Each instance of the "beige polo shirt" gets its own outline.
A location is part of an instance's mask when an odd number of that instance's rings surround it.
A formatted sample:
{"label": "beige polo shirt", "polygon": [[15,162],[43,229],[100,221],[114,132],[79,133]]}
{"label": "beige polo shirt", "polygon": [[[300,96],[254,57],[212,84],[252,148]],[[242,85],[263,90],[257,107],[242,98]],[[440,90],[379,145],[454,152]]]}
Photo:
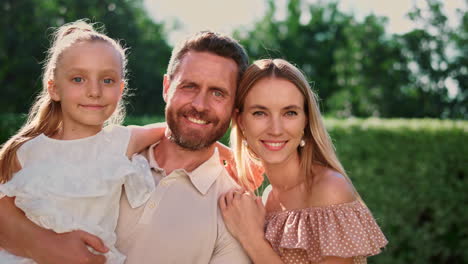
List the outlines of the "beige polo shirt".
{"label": "beige polo shirt", "polygon": [[119,219],[117,229],[117,242],[116,247],[127,257],[126,264],[144,264],[155,263],[160,264],[179,263],[183,264],[232,263],[251,263],[240,244],[230,235],[224,224],[217,202],[220,195],[232,188],[237,186],[220,163],[217,149],[211,157],[192,172],[187,172],[183,169],[174,170],[171,174],[166,175],[164,170],[159,167],[154,158],[154,144],[142,154],[148,159],[156,184],[156,188],[145,205],[134,209],[129,206],[126,195],[122,195]]}

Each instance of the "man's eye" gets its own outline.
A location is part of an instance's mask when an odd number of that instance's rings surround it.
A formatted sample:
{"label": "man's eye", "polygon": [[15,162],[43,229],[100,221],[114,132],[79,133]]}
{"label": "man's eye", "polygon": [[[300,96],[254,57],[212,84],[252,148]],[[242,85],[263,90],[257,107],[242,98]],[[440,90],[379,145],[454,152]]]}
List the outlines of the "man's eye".
{"label": "man's eye", "polygon": [[213,90],[213,95],[216,97],[222,97],[224,95],[221,91],[215,90],[214,92]]}
{"label": "man's eye", "polygon": [[251,114],[254,116],[262,116],[266,114],[262,111],[256,111]]}

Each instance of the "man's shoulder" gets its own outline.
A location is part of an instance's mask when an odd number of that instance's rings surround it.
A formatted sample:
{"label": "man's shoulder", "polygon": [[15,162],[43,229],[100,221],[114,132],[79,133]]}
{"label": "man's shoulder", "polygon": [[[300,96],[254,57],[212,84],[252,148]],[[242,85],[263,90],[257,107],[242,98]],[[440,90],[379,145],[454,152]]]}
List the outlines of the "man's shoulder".
{"label": "man's shoulder", "polygon": [[143,151],[142,151],[138,153],[138,155],[143,156],[148,162],[149,158],[149,151],[150,147],[145,148]]}
{"label": "man's shoulder", "polygon": [[223,167],[216,181],[216,183],[218,186],[218,190],[223,193],[228,191],[233,188],[240,188],[240,187],[235,181],[224,167]]}
{"label": "man's shoulder", "polygon": [[160,142],[157,142],[147,147],[137,154],[143,157],[144,157],[149,163],[151,159],[154,159],[154,155],[151,154],[152,151],[153,153],[155,146]]}

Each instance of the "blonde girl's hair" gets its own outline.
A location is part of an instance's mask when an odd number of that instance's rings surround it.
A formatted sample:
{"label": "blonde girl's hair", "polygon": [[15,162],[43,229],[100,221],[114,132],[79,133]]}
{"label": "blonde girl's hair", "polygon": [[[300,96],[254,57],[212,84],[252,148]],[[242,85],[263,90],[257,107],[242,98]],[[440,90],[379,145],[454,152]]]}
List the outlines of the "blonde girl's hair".
{"label": "blonde girl's hair", "polygon": [[[251,88],[260,80],[266,78],[278,78],[286,80],[292,83],[297,87],[304,97],[304,109],[307,116],[307,124],[304,130],[304,134],[303,138],[306,143],[304,147],[298,147],[301,170],[307,172],[305,181],[310,191],[315,174],[312,165],[317,164],[329,168],[343,175],[351,183],[342,165],[338,159],[335,150],[328,133],[325,128],[319,109],[317,96],[312,90],[307,80],[302,72],[296,67],[290,63],[282,59],[264,59],[255,61],[252,65],[248,67],[241,80],[236,95],[235,106],[237,114],[241,114],[243,110],[246,97]],[[241,141],[245,140],[243,133],[237,122],[237,118],[233,118],[230,139],[234,154],[235,161],[240,183],[243,187],[252,191],[254,186],[259,186],[254,179],[248,175],[252,175],[250,167],[252,162],[259,164],[260,160],[254,156],[256,155]]]}
{"label": "blonde girl's hair", "polygon": [[[54,135],[61,129],[62,125],[61,107],[60,103],[51,99],[48,92],[48,84],[49,80],[54,80],[55,70],[62,53],[76,43],[85,41],[94,42],[101,41],[109,44],[119,52],[121,59],[122,73],[122,80],[126,82],[125,78],[127,61],[126,54],[126,50],[116,41],[101,33],[94,29],[94,25],[89,23],[85,20],[76,20],[78,21],[63,25],[54,32],[52,44],[47,53],[42,79],[42,89],[36,98],[28,114],[27,120],[17,133],[1,146],[0,153],[0,183],[4,183],[10,180],[14,172],[19,169],[16,153],[20,146],[29,140],[43,133],[48,136]],[[114,113],[105,123],[110,124],[121,123],[125,115],[124,101],[121,99]],[[127,89],[124,89],[122,97],[123,98]]]}

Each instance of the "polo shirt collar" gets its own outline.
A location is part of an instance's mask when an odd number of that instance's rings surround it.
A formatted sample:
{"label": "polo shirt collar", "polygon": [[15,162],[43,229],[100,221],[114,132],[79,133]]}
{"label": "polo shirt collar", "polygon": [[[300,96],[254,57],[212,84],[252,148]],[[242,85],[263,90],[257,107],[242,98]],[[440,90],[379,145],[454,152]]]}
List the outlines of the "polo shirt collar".
{"label": "polo shirt collar", "polygon": [[163,169],[159,167],[154,156],[154,150],[155,146],[156,146],[161,142],[159,141],[155,143],[148,148],[148,157],[149,161],[148,161],[150,168],[151,168],[158,172],[164,172],[164,170]]}
{"label": "polo shirt collar", "polygon": [[215,148],[211,157],[190,173],[186,172],[190,179],[192,183],[197,189],[201,194],[205,195],[221,173],[224,168],[220,162],[218,150],[219,149]]}
{"label": "polo shirt collar", "polygon": [[[215,148],[211,157],[191,172],[188,172],[184,169],[178,169],[174,171],[180,171],[187,175],[194,186],[202,195],[205,195],[221,173],[224,168],[220,162],[219,153],[217,148]],[[164,172],[165,176],[165,171],[158,165],[154,156],[154,147],[160,142],[157,142],[149,147],[148,154],[150,167],[159,172]]]}

